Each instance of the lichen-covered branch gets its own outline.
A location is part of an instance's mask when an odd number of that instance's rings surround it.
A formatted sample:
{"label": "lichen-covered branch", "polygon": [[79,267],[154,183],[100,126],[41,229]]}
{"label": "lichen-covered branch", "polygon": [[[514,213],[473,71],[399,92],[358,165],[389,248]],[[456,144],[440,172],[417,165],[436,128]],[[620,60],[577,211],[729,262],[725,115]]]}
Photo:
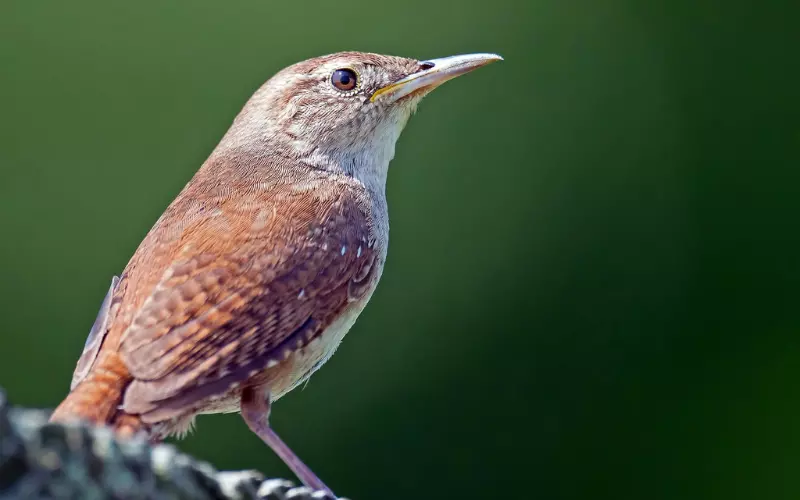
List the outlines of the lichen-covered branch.
{"label": "lichen-covered branch", "polygon": [[142,440],[117,441],[109,429],[47,423],[47,413],[39,410],[12,408],[0,389],[0,500],[15,499],[138,499],[247,500],[252,499],[275,500],[305,500],[326,498],[321,492],[313,493],[305,487],[295,487],[291,482],[279,479],[266,480],[256,471],[218,472],[210,465],[178,452],[174,446],[163,444],[152,446]]}

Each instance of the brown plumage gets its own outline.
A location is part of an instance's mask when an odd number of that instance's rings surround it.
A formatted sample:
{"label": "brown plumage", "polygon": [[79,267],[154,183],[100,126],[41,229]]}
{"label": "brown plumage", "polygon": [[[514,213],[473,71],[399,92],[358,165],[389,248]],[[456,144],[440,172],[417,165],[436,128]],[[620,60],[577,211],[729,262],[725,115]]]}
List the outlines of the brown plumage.
{"label": "brown plumage", "polygon": [[[361,300],[377,279],[376,251],[365,190],[345,179],[332,183],[330,177],[311,170],[302,173],[306,184],[302,190],[291,183],[271,183],[262,175],[259,182],[232,183],[221,196],[200,181],[189,186],[150,232],[123,273],[112,298],[109,316],[111,326],[95,368],[64,403],[95,413],[84,417],[97,421],[110,421],[117,410],[112,397],[98,404],[94,395],[84,402],[79,396],[113,371],[112,382],[127,379],[122,407],[125,413],[138,415],[147,426],[159,425],[159,435],[170,435],[172,420],[200,410],[205,398],[217,396],[259,372],[277,396],[287,391],[295,378],[303,379],[309,345],[351,302]],[[268,375],[261,374],[272,363]]]}
{"label": "brown plumage", "polygon": [[[187,431],[197,414],[241,411],[251,429],[264,439],[310,487],[329,491],[267,427],[269,404],[310,376],[331,355],[372,294],[383,269],[388,243],[388,217],[384,192],[386,173],[397,137],[422,96],[447,79],[497,59],[487,54],[423,62],[395,57],[349,52],[308,60],[279,72],[251,98],[215,151],[151,229],[120,276],[114,280],[73,375],[72,391],[51,416],[53,421],[80,419],[113,426],[123,436],[141,431],[155,440]],[[331,72],[341,68],[349,72],[343,78],[352,88],[351,74],[359,86],[345,92],[331,84]]]}

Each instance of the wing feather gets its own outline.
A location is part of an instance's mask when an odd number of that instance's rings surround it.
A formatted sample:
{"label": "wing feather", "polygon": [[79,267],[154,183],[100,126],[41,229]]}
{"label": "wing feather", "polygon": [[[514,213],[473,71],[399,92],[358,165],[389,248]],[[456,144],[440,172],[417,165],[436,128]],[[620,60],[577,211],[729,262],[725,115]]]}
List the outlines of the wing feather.
{"label": "wing feather", "polygon": [[[236,204],[236,217],[228,217],[229,238],[209,237],[207,219],[200,219],[193,225],[186,225],[179,241],[180,249],[143,302],[122,337],[119,349],[133,379],[125,394],[123,409],[128,413],[145,414],[156,420],[185,411],[205,398],[224,393],[234,385],[286,358],[293,350],[305,346],[337,316],[369,277],[375,259],[369,216],[363,196],[351,190],[341,190],[329,198],[311,190],[299,193],[288,188],[284,196],[269,193],[270,198],[243,208],[241,203]],[[270,223],[264,224],[264,212],[269,214]],[[219,210],[228,213],[223,202]]]}

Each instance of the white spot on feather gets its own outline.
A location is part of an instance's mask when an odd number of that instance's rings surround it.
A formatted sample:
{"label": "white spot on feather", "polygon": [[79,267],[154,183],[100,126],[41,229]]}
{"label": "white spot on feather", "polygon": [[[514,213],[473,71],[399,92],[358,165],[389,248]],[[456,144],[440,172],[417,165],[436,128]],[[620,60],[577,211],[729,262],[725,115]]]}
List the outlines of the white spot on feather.
{"label": "white spot on feather", "polygon": [[271,213],[265,209],[263,207],[255,217],[251,227],[252,231],[260,231],[266,228],[268,220],[269,220]]}

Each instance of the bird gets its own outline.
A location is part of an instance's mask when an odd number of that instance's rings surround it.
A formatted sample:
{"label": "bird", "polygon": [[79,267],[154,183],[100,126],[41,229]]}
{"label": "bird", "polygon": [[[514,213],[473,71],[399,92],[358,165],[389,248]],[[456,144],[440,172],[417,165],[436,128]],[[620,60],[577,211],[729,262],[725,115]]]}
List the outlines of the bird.
{"label": "bird", "polygon": [[188,433],[199,414],[239,412],[249,429],[261,438],[285,463],[305,486],[335,498],[333,493],[273,430],[268,421],[272,403],[305,381],[330,358],[371,297],[382,274],[388,251],[389,221],[385,191],[388,172],[398,138],[423,97],[445,82],[502,58],[497,54],[475,53],[427,60],[350,51],[330,54],[298,62],[274,74],[247,101],[213,151],[148,232],[119,276],[114,277],[75,367],[69,393],[51,415],[50,422],[81,421],[109,427],[120,437],[145,436],[153,442]]}

